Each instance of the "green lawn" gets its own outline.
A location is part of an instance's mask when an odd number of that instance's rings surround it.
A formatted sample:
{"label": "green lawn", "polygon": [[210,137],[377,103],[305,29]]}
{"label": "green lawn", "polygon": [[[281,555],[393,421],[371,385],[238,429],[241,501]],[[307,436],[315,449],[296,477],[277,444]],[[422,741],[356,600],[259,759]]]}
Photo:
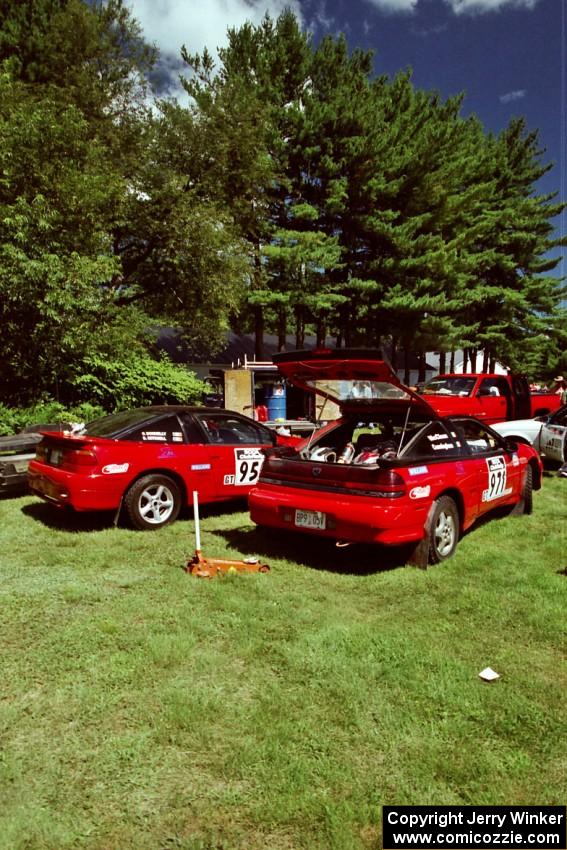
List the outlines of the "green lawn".
{"label": "green lawn", "polygon": [[[345,850],[380,847],[382,804],[560,804],[565,800],[565,592],[567,588],[567,482],[548,473],[531,517],[501,517],[466,534],[453,560],[425,571],[400,565],[398,556],[380,550],[337,549],[301,538],[257,537],[245,511],[203,510],[202,545],[208,556],[261,555],[272,566],[269,575],[228,576],[211,581],[192,579],[181,569],[194,548],[192,521],[187,519],[154,534],[113,527],[107,517],[72,520],[27,496],[0,500],[2,663],[0,683],[0,849],[5,850],[175,850]],[[487,665],[501,673],[501,680],[486,685],[477,675]]]}

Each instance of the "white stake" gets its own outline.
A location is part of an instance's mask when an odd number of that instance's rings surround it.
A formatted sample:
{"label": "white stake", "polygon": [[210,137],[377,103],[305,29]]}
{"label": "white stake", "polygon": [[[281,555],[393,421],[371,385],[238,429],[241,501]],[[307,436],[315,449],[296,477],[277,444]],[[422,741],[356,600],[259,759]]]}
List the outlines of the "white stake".
{"label": "white stake", "polygon": [[195,527],[196,549],[197,552],[200,552],[201,548],[200,533],[199,510],[198,499],[198,491],[194,490],[193,493],[193,501],[194,517]]}

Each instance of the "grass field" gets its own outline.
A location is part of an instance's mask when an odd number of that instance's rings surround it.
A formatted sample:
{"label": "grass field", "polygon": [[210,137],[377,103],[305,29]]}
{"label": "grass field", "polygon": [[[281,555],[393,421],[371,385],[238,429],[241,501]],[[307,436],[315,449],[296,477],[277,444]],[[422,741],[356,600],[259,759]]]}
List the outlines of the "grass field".
{"label": "grass field", "polygon": [[[113,527],[108,517],[72,520],[28,496],[0,500],[2,668],[0,683],[0,849],[25,850],[350,850],[381,847],[381,807],[385,804],[559,804],[565,801],[565,598],[567,586],[567,481],[548,475],[532,516],[498,518],[467,533],[452,560],[426,571],[399,565],[399,556],[379,550],[334,547],[301,538],[257,537],[244,509],[203,511],[202,545],[208,556],[261,555],[272,567],[268,575],[229,576],[209,582],[192,578],[181,570],[195,546],[189,518],[153,534]],[[477,674],[489,665],[502,675],[496,683],[482,683]]]}

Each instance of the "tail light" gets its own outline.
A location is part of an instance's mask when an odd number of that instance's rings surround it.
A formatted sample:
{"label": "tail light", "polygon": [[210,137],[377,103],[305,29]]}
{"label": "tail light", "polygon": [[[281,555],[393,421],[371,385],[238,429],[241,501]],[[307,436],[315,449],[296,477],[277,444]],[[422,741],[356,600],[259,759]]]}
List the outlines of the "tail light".
{"label": "tail light", "polygon": [[346,486],[351,490],[364,490],[366,494],[371,492],[373,496],[380,498],[398,498],[402,496],[406,493],[406,485],[404,479],[398,472],[388,469],[380,469],[377,473],[373,473],[371,478],[365,475],[365,481],[353,482],[346,482]]}
{"label": "tail light", "polygon": [[94,451],[84,448],[78,449],[70,449],[64,451],[61,463],[61,468],[78,468],[93,467],[98,465],[98,460]]}

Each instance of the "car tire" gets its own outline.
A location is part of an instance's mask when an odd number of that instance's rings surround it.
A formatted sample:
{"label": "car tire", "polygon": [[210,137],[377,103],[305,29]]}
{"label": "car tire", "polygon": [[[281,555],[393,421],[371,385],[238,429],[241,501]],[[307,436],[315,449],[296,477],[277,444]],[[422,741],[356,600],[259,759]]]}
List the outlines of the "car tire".
{"label": "car tire", "polygon": [[145,476],[137,480],[127,492],[124,498],[124,506],[130,522],[133,527],[139,530],[155,530],[174,521],[179,514],[181,507],[181,494],[179,486],[168,476],[154,474]]}
{"label": "car tire", "polygon": [[524,482],[520,498],[516,506],[516,514],[525,514],[529,515],[533,513],[533,472],[532,468],[528,463],[526,470]]}
{"label": "car tire", "polygon": [[428,560],[430,564],[436,564],[449,558],[453,555],[459,540],[459,515],[457,507],[453,499],[448,496],[442,496],[433,503],[428,537],[429,541],[429,555]]}

